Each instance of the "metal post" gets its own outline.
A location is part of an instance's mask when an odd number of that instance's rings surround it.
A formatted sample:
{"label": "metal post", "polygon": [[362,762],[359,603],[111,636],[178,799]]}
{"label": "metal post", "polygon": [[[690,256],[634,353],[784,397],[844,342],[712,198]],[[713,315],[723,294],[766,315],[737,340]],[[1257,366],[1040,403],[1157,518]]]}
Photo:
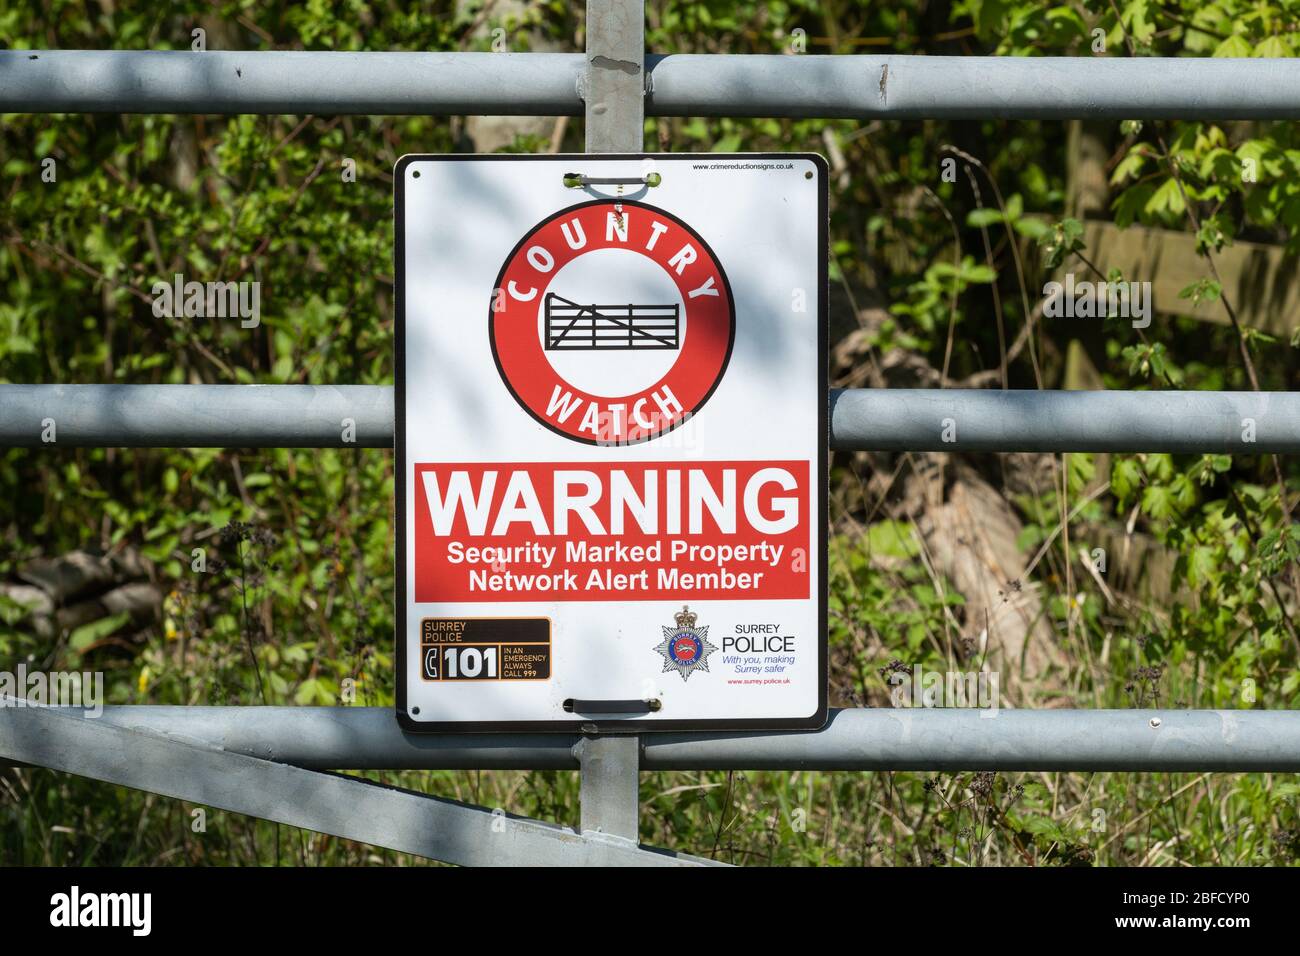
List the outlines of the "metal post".
{"label": "metal post", "polygon": [[[640,0],[587,0],[586,43],[587,66],[583,84],[586,152],[596,153],[637,153],[643,150],[644,108],[644,3]],[[574,749],[580,764],[581,832],[595,831],[635,841],[638,836],[640,739],[634,735],[602,735],[593,733],[580,740]]]}
{"label": "metal post", "polygon": [[586,47],[587,66],[582,87],[585,103],[586,152],[605,153],[642,152],[645,106],[644,49],[644,5],[642,0],[587,0]]}
{"label": "metal post", "polygon": [[592,735],[581,738],[573,749],[579,761],[581,778],[580,797],[581,810],[580,832],[584,834],[597,833],[637,840],[639,827],[639,781],[640,739],[635,735]]}

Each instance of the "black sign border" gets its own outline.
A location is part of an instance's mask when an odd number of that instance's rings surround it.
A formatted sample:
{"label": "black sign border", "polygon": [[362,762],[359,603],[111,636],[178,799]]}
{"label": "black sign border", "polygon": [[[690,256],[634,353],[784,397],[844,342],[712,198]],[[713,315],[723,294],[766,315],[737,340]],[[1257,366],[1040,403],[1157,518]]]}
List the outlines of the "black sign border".
{"label": "black sign border", "polygon": [[[828,165],[824,157],[815,153],[605,153],[597,154],[406,154],[394,166],[394,279],[395,301],[394,359],[394,478],[396,718],[403,731],[414,733],[578,732],[641,733],[716,730],[815,730],[825,726],[828,715],[828,574],[829,392]],[[819,304],[818,324],[819,384],[818,432],[821,437],[818,453],[818,546],[820,550],[818,583],[818,705],[815,713],[803,718],[765,718],[656,720],[454,721],[419,721],[407,709],[406,532],[406,441],[405,200],[406,168],[415,163],[521,161],[562,163],[575,169],[590,161],[647,159],[660,163],[715,161],[812,161],[817,171],[818,188]]]}

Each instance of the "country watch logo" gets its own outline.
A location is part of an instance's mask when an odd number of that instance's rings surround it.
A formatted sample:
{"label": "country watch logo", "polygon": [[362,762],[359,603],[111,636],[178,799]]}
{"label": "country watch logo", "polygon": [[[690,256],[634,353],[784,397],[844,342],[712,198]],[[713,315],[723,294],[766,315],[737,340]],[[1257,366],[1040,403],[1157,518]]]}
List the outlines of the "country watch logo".
{"label": "country watch logo", "polygon": [[580,443],[620,445],[644,442],[670,431],[699,411],[721,382],[731,355],[735,331],[735,306],[725,271],[704,239],[689,224],[654,206],[629,200],[597,200],[567,208],[542,221],[521,238],[498,274],[489,311],[489,338],[494,359],[505,385],[525,411],[550,430]]}

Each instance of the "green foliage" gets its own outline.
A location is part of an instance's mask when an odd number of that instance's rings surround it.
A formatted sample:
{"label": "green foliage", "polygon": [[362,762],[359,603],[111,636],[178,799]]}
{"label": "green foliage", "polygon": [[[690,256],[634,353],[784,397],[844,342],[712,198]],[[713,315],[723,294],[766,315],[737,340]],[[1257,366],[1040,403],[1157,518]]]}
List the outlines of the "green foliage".
{"label": "green foliage", "polygon": [[1070,256],[1085,248],[1082,240],[1083,226],[1077,219],[1069,218],[1056,224],[1039,237],[1038,241],[1044,252],[1044,266],[1049,269],[1059,268]]}
{"label": "green foliage", "polygon": [[[0,220],[0,382],[391,384],[393,311],[391,171],[400,154],[473,149],[474,126],[459,117],[5,115],[0,165],[7,182]],[[0,451],[0,578],[33,557],[86,548],[138,550],[166,594],[160,621],[141,632],[117,614],[46,639],[22,625],[29,609],[0,594],[0,663],[36,659],[49,668],[103,670],[110,703],[392,705],[392,456],[360,450],[56,449]],[[1050,482],[1006,492],[1024,526],[1020,547],[1040,557],[1004,593],[1037,592],[1068,666],[1013,699],[1019,705],[1281,707],[1300,706],[1294,609],[1300,537],[1283,504],[1297,479],[1285,462],[1280,483],[1268,456],[1076,455],[1051,463]],[[1067,124],[992,120],[914,123],[657,117],[646,120],[650,147],[678,151],[819,151],[832,156],[831,290],[854,304],[852,385],[865,367],[907,354],[959,380],[993,373],[1033,315],[1046,272],[1089,269],[1083,222],[1067,201],[1071,148]],[[1028,865],[1287,862],[1299,855],[1296,788],[1264,776],[1196,778],[1119,775],[728,773],[645,774],[643,840],[741,863]],[[797,54],[874,52],[1038,56],[1293,56],[1299,48],[1300,0],[1124,0],[1056,5],[1035,0],[687,2],[647,4],[647,47],[661,53]],[[194,26],[209,29],[209,49],[490,50],[497,27],[511,49],[582,49],[582,6],[550,0],[500,9],[486,2],[82,4],[53,1],[0,8],[0,34],[12,48],[189,49]],[[979,613],[935,567],[916,514],[886,514],[877,500],[896,493],[888,461],[871,459],[883,492],[837,454],[829,570],[832,703],[890,707],[888,676],[912,669],[977,671],[985,662]],[[1185,231],[1208,258],[1244,239],[1300,250],[1300,145],[1294,123],[1132,122],[1110,125],[1113,221]],[[0,861],[20,863],[408,863],[399,856],[214,812],[207,836],[191,832],[188,807],[50,773],[6,770],[0,778]],[[1250,388],[1232,327],[1163,317],[1146,332],[1108,323],[1092,356],[1106,388]],[[573,825],[578,821],[574,773],[370,774],[373,779]],[[153,284],[185,276],[262,282],[262,324],[157,318],[150,307]],[[1012,387],[1057,387],[1071,330],[1039,323],[1006,362]],[[1090,572],[1075,553],[1105,536],[1172,556],[1136,583]],[[1296,348],[1247,331],[1262,388],[1295,387]],[[564,121],[501,144],[505,152],[582,149],[580,124]],[[1207,263],[1204,277],[1182,293],[1220,320],[1225,293]],[[1003,459],[977,463],[988,475],[1011,470]],[[44,159],[56,160],[57,182],[42,181]]]}

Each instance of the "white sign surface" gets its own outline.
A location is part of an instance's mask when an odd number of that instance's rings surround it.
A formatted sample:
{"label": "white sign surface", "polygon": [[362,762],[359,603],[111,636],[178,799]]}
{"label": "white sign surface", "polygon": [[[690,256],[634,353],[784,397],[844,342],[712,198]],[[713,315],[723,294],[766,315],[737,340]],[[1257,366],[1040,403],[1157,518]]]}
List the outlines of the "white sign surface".
{"label": "white sign surface", "polygon": [[396,165],[398,716],[412,730],[546,730],[618,723],[648,730],[821,726],[826,716],[825,571],[827,415],[825,162],[811,155],[406,156]]}

